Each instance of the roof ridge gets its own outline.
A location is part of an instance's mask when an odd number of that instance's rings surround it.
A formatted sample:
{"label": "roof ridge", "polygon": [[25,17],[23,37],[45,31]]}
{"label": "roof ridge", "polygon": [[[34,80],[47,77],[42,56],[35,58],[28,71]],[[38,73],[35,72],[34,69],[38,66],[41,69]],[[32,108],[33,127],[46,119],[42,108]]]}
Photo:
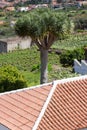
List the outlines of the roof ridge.
{"label": "roof ridge", "polygon": [[53,87],[51,89],[46,101],[43,106],[41,111],[36,121],[35,122],[34,126],[33,126],[32,130],[36,130],[45,112],[48,105],[53,94],[56,88],[57,84],[58,83],[54,81],[53,83]]}
{"label": "roof ridge", "polygon": [[87,75],[80,75],[82,76],[74,77],[66,78],[54,81],[55,82],[58,84],[65,83],[69,82],[74,81],[85,79],[87,78]]}
{"label": "roof ridge", "polygon": [[4,92],[0,93],[0,96],[7,94],[16,93],[16,92],[20,92],[28,90],[31,90],[37,88],[43,87],[47,85],[51,85],[53,83],[51,82],[49,83],[47,83],[34,86],[25,88],[15,90]]}

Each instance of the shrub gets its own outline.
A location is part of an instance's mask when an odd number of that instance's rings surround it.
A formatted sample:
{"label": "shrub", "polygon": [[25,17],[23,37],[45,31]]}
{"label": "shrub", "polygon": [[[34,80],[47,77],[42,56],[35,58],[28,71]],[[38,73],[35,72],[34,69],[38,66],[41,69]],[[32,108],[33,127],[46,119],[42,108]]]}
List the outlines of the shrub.
{"label": "shrub", "polygon": [[[31,72],[40,70],[40,64],[34,64],[32,67]],[[48,71],[51,71],[52,69],[52,65],[50,64],[48,64]]]}
{"label": "shrub", "polygon": [[64,65],[62,66],[68,66],[72,65],[73,67],[74,59],[78,59],[76,60],[81,61],[81,59],[84,59],[84,52],[83,48],[78,48],[80,49],[77,49],[70,51],[69,50],[65,52],[60,55],[60,63]]}
{"label": "shrub", "polygon": [[87,12],[83,10],[81,13],[81,14],[85,14]]}
{"label": "shrub", "polygon": [[39,70],[40,69],[40,65],[38,64],[34,64],[32,67],[31,72],[34,71]]}
{"label": "shrub", "polygon": [[0,92],[8,91],[22,88],[27,87],[27,84],[23,76],[22,76],[17,68],[13,66],[9,65],[10,66],[4,66],[0,68]]}
{"label": "shrub", "polygon": [[87,18],[79,18],[75,20],[75,30],[79,29],[83,29],[81,30],[87,29]]}
{"label": "shrub", "polygon": [[5,16],[5,12],[3,11],[4,12],[0,12],[0,17],[4,17]]}

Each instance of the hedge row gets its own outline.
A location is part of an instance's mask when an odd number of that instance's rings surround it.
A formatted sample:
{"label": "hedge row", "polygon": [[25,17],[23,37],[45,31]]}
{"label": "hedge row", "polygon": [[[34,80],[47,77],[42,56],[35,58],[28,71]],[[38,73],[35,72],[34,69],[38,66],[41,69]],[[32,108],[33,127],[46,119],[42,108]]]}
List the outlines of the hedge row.
{"label": "hedge row", "polygon": [[60,56],[60,63],[64,66],[68,66],[72,65],[73,67],[74,59],[78,59],[76,60],[81,61],[81,59],[84,59],[84,49],[82,48],[78,48],[80,49],[76,49],[71,51],[72,50],[68,51],[70,50],[63,52]]}

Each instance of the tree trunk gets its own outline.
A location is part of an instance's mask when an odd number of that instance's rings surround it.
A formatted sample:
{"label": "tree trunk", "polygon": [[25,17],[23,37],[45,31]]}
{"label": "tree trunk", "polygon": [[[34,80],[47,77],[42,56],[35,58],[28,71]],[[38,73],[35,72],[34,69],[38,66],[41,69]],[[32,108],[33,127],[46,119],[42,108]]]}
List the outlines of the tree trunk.
{"label": "tree trunk", "polygon": [[40,51],[41,65],[41,73],[40,82],[41,84],[46,83],[47,83],[48,79],[48,50],[46,50],[42,48],[41,47]]}

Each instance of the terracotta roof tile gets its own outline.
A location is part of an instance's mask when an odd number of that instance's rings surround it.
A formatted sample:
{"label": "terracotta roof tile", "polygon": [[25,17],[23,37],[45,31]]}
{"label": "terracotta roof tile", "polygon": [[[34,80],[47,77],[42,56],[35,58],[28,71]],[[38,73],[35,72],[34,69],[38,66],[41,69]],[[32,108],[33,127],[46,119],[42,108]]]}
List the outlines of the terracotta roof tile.
{"label": "terracotta roof tile", "polygon": [[42,117],[41,121],[39,123],[37,130],[70,130],[78,130],[78,129],[87,127],[87,76],[84,80],[84,78],[78,78],[78,80],[74,80],[74,79],[70,81],[69,80],[66,82],[57,82],[56,88],[50,100],[46,110],[45,111],[43,116]]}
{"label": "terracotta roof tile", "polygon": [[24,89],[17,91],[15,91],[7,93],[4,94],[4,93],[0,95],[0,123],[12,130],[31,130],[35,122],[38,117],[41,110],[43,106],[43,105],[45,102],[52,87],[51,83],[50,85],[44,85],[42,86],[29,89]]}
{"label": "terracotta roof tile", "polygon": [[3,94],[0,94],[0,123],[5,126],[12,130],[78,130],[83,128],[87,128],[87,76],[81,76],[83,77],[78,77],[69,79],[59,80],[54,82],[53,87],[52,84],[39,86],[40,87],[35,87],[31,89],[24,89],[7,93]]}

